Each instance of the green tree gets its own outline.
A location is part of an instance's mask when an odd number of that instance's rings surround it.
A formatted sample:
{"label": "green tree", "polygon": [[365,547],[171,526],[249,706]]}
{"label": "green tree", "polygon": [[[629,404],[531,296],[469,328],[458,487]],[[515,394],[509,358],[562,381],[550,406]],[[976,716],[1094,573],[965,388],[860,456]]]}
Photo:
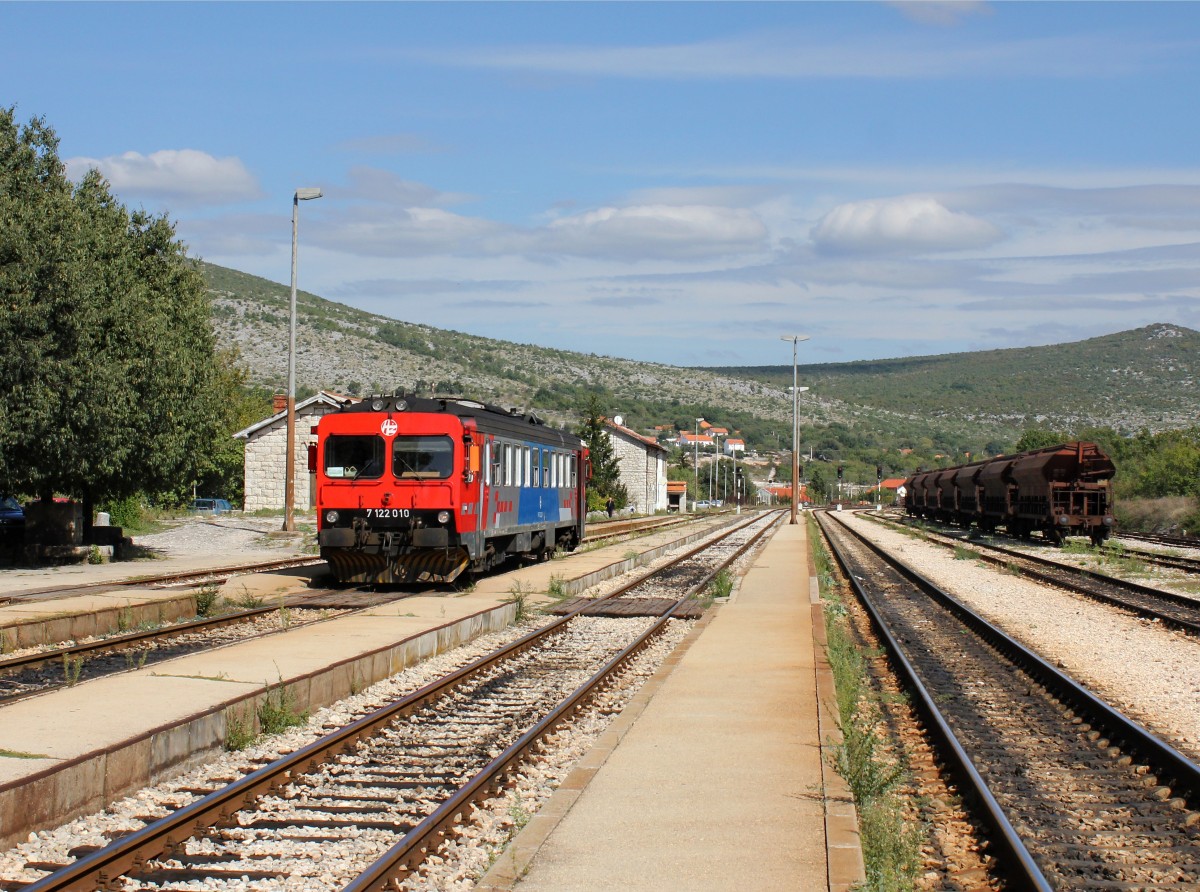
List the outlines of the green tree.
{"label": "green tree", "polygon": [[43,496],[61,493],[83,500],[86,524],[96,500],[119,499],[140,492],[161,492],[193,478],[212,450],[220,429],[224,380],[215,359],[207,286],[166,218],[128,210],[112,197],[107,183],[93,170],[73,187],[57,154],[57,136],[40,118],[19,129],[12,108],[0,110],[0,298],[5,308],[0,324],[0,460],[10,488]]}
{"label": "green tree", "polygon": [[1028,428],[1024,432],[1014,447],[1014,452],[1024,452],[1058,445],[1067,442],[1070,438],[1063,434],[1053,431],[1040,428]]}
{"label": "green tree", "polygon": [[600,508],[610,496],[620,509],[629,502],[626,487],[621,483],[618,460],[610,437],[606,428],[606,420],[599,397],[595,394],[590,394],[581,412],[579,435],[588,448],[592,474],[589,484],[589,509]]}

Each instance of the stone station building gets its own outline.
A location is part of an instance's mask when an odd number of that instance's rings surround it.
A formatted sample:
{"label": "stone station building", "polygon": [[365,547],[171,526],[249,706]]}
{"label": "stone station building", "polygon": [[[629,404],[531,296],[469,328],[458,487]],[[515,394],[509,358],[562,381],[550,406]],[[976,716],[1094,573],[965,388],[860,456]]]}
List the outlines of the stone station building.
{"label": "stone station building", "polygon": [[668,509],[667,479],[666,466],[667,450],[654,439],[637,433],[623,425],[621,415],[606,423],[606,428],[618,460],[620,472],[620,482],[625,486],[629,496],[629,505],[637,513],[651,514]]}
{"label": "stone station building", "polygon": [[[273,415],[232,435],[245,440],[244,474],[245,512],[252,512],[262,509],[281,510],[285,508],[287,433],[286,395],[276,395]],[[317,437],[312,430],[319,418],[358,399],[326,391],[322,391],[297,403],[295,450],[295,505],[298,510],[310,510],[315,504],[315,491],[313,477],[307,470],[309,444],[316,445]]]}

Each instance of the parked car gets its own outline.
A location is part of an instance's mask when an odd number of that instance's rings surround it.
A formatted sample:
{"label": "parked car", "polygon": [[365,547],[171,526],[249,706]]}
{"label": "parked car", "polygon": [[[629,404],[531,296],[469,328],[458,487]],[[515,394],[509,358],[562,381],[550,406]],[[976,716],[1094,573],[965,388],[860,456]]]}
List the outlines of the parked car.
{"label": "parked car", "polygon": [[19,502],[11,496],[0,496],[0,544],[16,544],[22,540],[24,533],[25,519],[23,509]]}
{"label": "parked car", "polygon": [[196,514],[208,514],[215,515],[231,513],[233,509],[230,502],[224,499],[210,498],[198,498],[193,501],[189,507],[190,512]]}

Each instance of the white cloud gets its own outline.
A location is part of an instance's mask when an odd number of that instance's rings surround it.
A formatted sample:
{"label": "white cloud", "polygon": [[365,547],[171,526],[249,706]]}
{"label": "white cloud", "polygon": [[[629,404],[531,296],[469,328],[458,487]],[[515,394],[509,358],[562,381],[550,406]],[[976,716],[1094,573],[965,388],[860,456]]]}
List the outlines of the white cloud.
{"label": "white cloud", "polygon": [[359,208],[323,217],[320,224],[311,224],[306,238],[326,249],[362,256],[393,257],[468,254],[484,252],[481,239],[503,233],[506,229],[501,225],[487,220],[459,215],[435,208],[414,207],[406,209],[382,208]]}
{"label": "white cloud", "polygon": [[906,196],[892,199],[855,202],[840,205],[823,217],[812,230],[811,236],[820,251],[836,253],[941,252],[984,247],[1002,239],[1002,233],[990,223],[982,219],[950,210],[933,198],[925,196]]}
{"label": "white cloud", "polygon": [[68,173],[77,179],[89,168],[97,169],[110,183],[114,191],[126,197],[133,196],[155,200],[170,200],[196,205],[218,205],[257,199],[263,195],[257,181],[237,157],[217,158],[205,152],[192,149],[162,150],[146,155],[131,151],[101,159],[78,157],[67,160]]}
{"label": "white cloud", "polygon": [[536,252],[577,256],[610,257],[628,260],[651,259],[693,259],[760,251],[766,249],[767,229],[754,212],[744,209],[696,205],[677,206],[660,204],[625,207],[605,207],[552,221],[547,227],[532,234],[530,247]]}

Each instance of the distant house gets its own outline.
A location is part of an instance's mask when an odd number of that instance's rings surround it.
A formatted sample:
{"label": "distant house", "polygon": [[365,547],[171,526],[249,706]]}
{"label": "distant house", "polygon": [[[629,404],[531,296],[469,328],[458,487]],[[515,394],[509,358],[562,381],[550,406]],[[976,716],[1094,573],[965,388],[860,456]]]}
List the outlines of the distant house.
{"label": "distant house", "polygon": [[667,496],[668,500],[667,511],[685,512],[687,509],[687,482],[683,480],[676,480],[672,481],[667,481]]}
{"label": "distant house", "polygon": [[[287,419],[287,395],[276,395],[274,406],[274,414],[232,435],[245,441],[244,474],[245,511],[250,512],[266,509],[281,510],[285,508]],[[313,430],[320,417],[359,400],[327,391],[322,391],[296,404],[295,447],[295,507],[304,511],[315,505],[315,484],[308,470],[308,447],[318,439]]]}
{"label": "distant house", "polygon": [[742,439],[734,438],[726,438],[723,450],[725,455],[733,455],[738,452],[745,452],[745,444]]}
{"label": "distant house", "polygon": [[696,434],[688,432],[681,432],[676,442],[680,448],[689,449],[696,448],[710,450],[714,449],[714,442],[713,437],[704,434],[697,436]]}
{"label": "distant house", "polygon": [[622,419],[618,416],[606,424],[606,429],[614,448],[620,471],[620,482],[624,485],[629,496],[629,504],[638,513],[651,514],[668,508],[666,469],[667,450],[654,439],[640,434],[618,422]]}

